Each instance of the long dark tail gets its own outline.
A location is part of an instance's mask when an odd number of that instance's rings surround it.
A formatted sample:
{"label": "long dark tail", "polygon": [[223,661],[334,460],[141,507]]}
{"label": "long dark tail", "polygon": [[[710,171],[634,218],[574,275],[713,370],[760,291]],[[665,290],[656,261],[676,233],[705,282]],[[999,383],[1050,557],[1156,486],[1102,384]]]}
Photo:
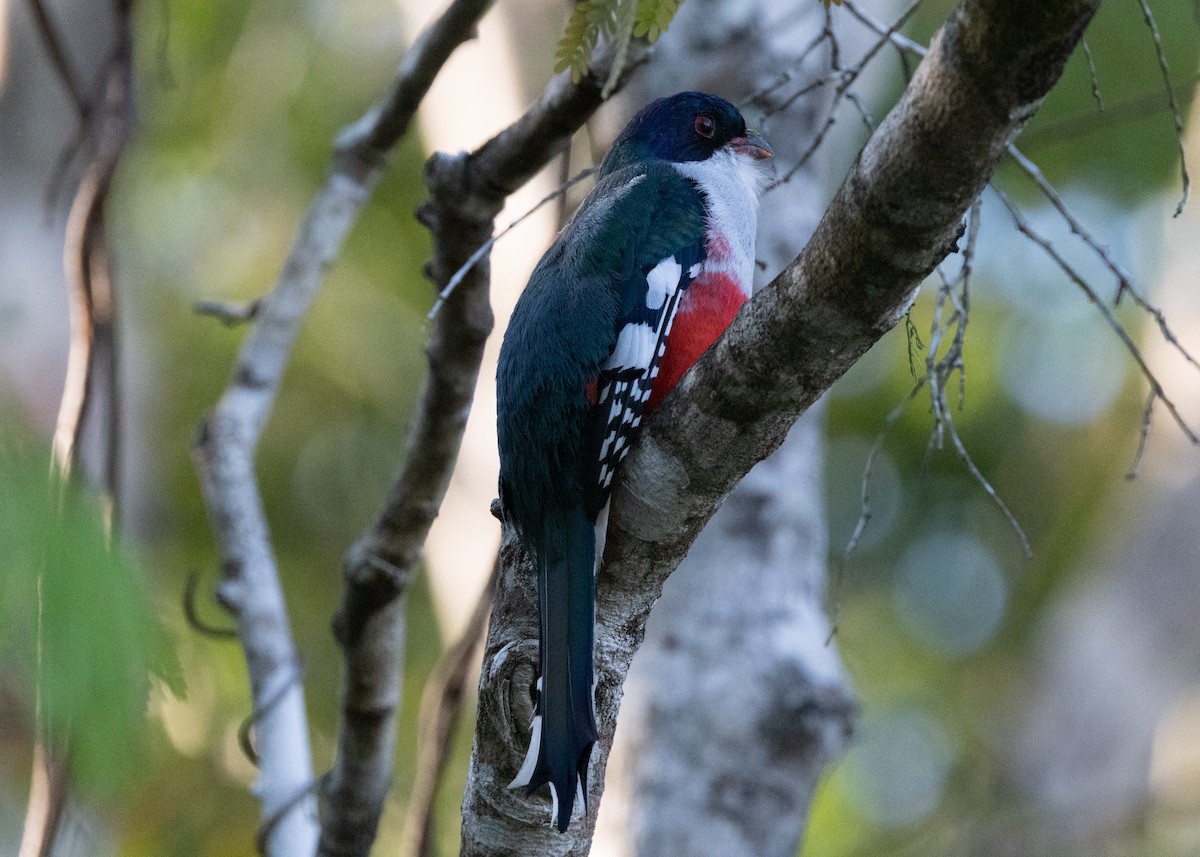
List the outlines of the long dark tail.
{"label": "long dark tail", "polygon": [[540,621],[540,667],[539,690],[530,746],[524,764],[509,787],[526,787],[528,794],[547,782],[550,786],[555,824],[560,832],[566,832],[577,799],[586,806],[587,771],[592,748],[597,738],[593,691],[593,658],[595,598],[595,529],[582,508],[570,511],[555,536],[538,554],[539,617]]}

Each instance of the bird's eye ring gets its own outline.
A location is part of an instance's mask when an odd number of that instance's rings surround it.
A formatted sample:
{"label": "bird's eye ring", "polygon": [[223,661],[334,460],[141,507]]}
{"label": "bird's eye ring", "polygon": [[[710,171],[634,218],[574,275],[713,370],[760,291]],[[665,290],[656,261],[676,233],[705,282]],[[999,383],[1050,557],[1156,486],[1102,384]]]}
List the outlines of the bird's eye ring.
{"label": "bird's eye ring", "polygon": [[702,137],[711,139],[715,135],[716,129],[716,120],[710,115],[706,113],[701,113],[696,116],[694,126],[695,132]]}

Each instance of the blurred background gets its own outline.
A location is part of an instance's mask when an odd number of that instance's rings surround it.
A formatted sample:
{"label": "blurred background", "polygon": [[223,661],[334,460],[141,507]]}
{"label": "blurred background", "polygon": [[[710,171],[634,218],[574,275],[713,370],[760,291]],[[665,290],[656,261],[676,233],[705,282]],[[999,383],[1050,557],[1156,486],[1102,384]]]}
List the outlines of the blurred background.
{"label": "blurred background", "polygon": [[[1200,853],[1200,458],[1158,402],[1139,461],[1148,387],[1136,364],[1081,290],[1023,236],[990,190],[984,195],[971,282],[964,405],[953,413],[967,450],[1028,535],[1033,556],[951,447],[934,449],[928,396],[920,392],[878,441],[887,418],[922,374],[938,281],[929,282],[910,315],[921,344],[900,325],[871,351],[827,396],[825,479],[832,603],[840,648],[863,709],[857,742],[819,792],[804,854],[1179,855]],[[114,183],[107,221],[115,258],[123,403],[120,549],[108,551],[97,505],[81,491],[60,496],[49,486],[49,447],[66,368],[69,323],[61,247],[78,163],[56,182],[57,163],[77,132],[76,115],[38,37],[27,0],[0,0],[0,854],[17,853],[25,810],[38,704],[68,728],[90,854],[219,855],[248,853],[259,813],[236,732],[249,707],[243,659],[236,645],[200,637],[185,625],[181,604],[188,571],[201,572],[201,610],[212,623],[224,622],[208,595],[219,571],[189,449],[196,424],[220,393],[243,332],[194,313],[196,301],[249,302],[273,284],[307,201],[326,173],[333,136],[370,106],[433,8],[418,0],[335,0],[139,3],[134,12],[137,126]],[[561,2],[501,0],[438,83],[335,265],[303,329],[257,461],[305,676],[317,770],[327,768],[333,751],[340,655],[329,631],[344,550],[371,519],[397,466],[423,376],[431,290],[422,273],[430,241],[412,214],[424,195],[420,166],[431,148],[472,149],[522,112],[549,78],[567,10]],[[1019,143],[1166,318],[1183,346],[1200,354],[1200,212],[1194,202],[1179,216],[1180,150],[1152,37],[1137,2],[1104,3],[1087,36],[1104,109],[1096,104],[1088,59],[1079,53]],[[437,654],[461,632],[499,538],[485,507],[495,481],[492,393],[481,389],[453,495],[429,547],[433,570],[410,595],[408,662],[394,792],[375,853],[394,853],[413,766],[416,703]],[[1190,164],[1200,165],[1200,120],[1188,112],[1200,67],[1199,10],[1186,0],[1150,0],[1179,102]],[[1200,429],[1200,372],[1164,341],[1154,320],[1125,299],[1116,312],[1189,425]],[[1105,300],[1118,284],[1011,163],[995,179]],[[82,81],[95,80],[113,28],[107,3],[48,3]],[[495,303],[503,317],[558,223],[553,205],[497,245]],[[472,721],[466,716],[441,796],[440,853],[454,854]],[[902,65],[887,51],[861,90],[868,111],[880,118],[903,88]],[[830,195],[867,133],[848,105],[830,144],[843,164],[828,177]],[[904,31],[923,44],[954,6],[947,0],[924,0]],[[510,202],[505,224],[561,181],[558,164]],[[869,478],[870,520],[853,553],[844,552],[861,516],[864,470],[878,442]],[[863,0],[859,7],[891,20],[894,4]],[[572,164],[587,165],[591,143],[582,135]]]}

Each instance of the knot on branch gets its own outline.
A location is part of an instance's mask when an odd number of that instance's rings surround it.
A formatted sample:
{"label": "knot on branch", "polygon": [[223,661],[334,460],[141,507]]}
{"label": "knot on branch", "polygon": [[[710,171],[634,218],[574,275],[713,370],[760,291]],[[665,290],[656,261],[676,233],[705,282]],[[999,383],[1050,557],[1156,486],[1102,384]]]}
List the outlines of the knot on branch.
{"label": "knot on branch", "polygon": [[431,195],[428,210],[422,209],[421,221],[434,230],[451,226],[485,228],[489,237],[495,218],[502,208],[506,192],[490,192],[484,187],[486,183],[472,167],[472,156],[466,152],[451,153],[435,152],[427,160],[424,167],[424,178]]}
{"label": "knot on branch", "polygon": [[520,768],[530,740],[536,694],[538,647],[534,639],[521,639],[508,642],[485,656],[479,687],[477,744],[476,749],[478,765],[476,774],[492,781],[491,787],[481,790],[496,812],[531,824],[544,822],[549,810],[524,796],[523,790],[508,790],[507,785]]}
{"label": "knot on branch", "polygon": [[376,139],[381,122],[384,118],[381,104],[370,108],[361,118],[342,129],[338,134],[334,143],[333,171],[346,175],[361,184],[366,184],[386,166],[390,145],[380,148]]}
{"label": "knot on branch", "polygon": [[340,644],[348,648],[357,645],[370,618],[404,591],[412,575],[411,566],[402,567],[386,559],[371,547],[360,543],[353,546],[348,553],[343,572],[345,591],[342,607],[333,620],[333,634]]}

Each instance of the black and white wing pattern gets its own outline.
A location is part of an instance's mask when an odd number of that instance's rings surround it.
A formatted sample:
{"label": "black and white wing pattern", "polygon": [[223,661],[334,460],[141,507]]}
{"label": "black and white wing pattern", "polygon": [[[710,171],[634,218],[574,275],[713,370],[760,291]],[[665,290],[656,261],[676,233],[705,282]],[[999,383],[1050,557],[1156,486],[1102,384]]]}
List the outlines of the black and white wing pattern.
{"label": "black and white wing pattern", "polygon": [[596,379],[596,393],[590,434],[595,450],[591,474],[584,473],[584,487],[587,512],[594,518],[607,502],[616,469],[626,455],[641,424],[646,404],[649,399],[680,299],[694,277],[698,266],[692,256],[697,255],[694,251],[664,258],[646,273],[644,282],[635,285],[625,303],[613,351],[601,367]]}

